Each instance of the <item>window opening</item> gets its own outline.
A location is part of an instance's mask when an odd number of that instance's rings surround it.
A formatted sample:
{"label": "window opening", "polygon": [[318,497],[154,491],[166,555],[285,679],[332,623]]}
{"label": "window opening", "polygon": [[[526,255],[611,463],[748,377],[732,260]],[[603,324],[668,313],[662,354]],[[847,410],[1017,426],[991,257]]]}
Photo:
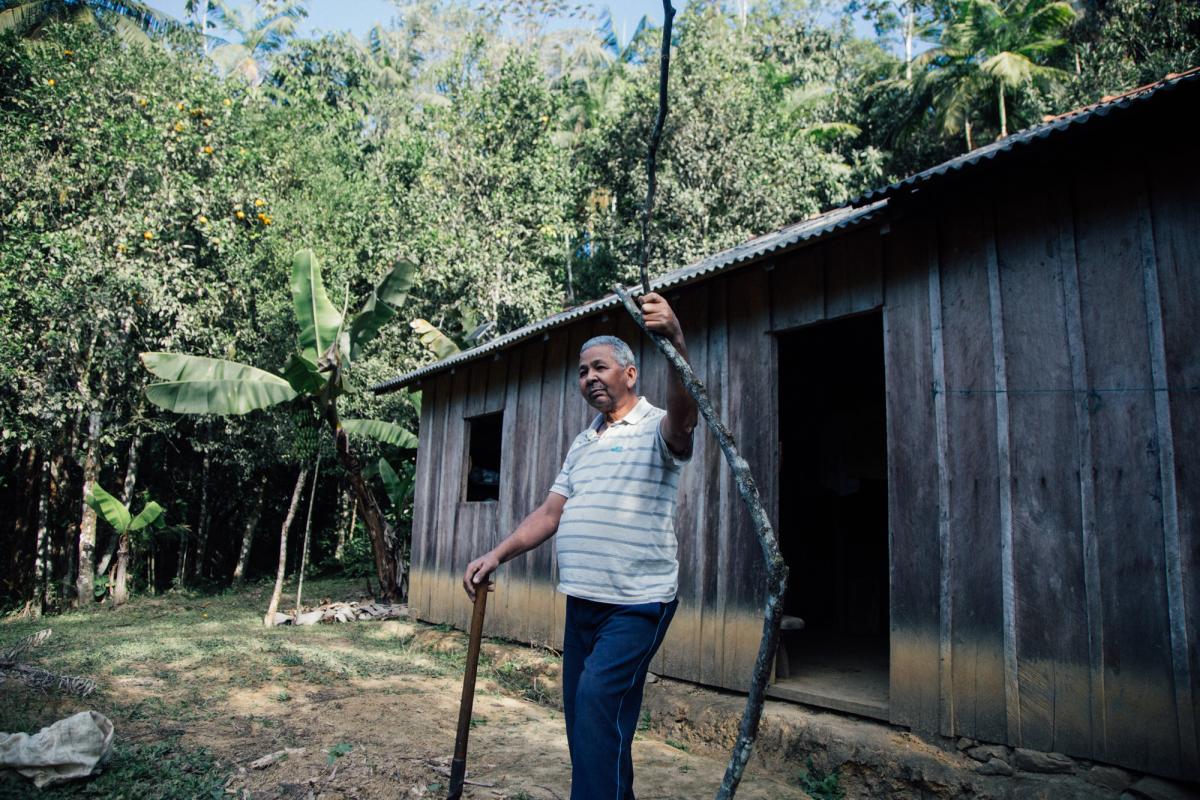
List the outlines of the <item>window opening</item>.
{"label": "window opening", "polygon": [[499,489],[502,437],[502,411],[473,418],[467,420],[469,441],[466,488],[466,502],[499,501]]}

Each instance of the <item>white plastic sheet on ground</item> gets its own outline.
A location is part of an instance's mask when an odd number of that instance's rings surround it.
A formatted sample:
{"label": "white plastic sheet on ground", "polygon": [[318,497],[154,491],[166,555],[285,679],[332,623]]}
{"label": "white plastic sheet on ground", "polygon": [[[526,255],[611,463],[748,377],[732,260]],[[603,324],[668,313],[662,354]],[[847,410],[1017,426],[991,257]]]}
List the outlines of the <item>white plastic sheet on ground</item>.
{"label": "white plastic sheet on ground", "polygon": [[14,769],[32,780],[37,787],[41,788],[89,776],[110,757],[114,735],[114,726],[108,718],[96,711],[86,711],[58,721],[34,734],[0,732],[0,769]]}

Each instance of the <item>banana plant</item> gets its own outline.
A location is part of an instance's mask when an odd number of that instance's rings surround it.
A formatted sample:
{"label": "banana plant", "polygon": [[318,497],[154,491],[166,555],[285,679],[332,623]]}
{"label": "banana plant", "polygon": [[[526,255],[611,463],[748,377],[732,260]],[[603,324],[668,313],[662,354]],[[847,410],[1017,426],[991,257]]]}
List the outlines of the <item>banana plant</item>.
{"label": "banana plant", "polygon": [[394,316],[413,285],[417,267],[403,259],[396,262],[375,286],[356,314],[349,318],[331,302],[323,284],[319,262],[312,250],[298,250],[293,259],[290,287],[299,331],[297,352],[293,353],[280,375],[228,360],[174,353],[150,352],[140,354],[144,367],[161,380],[145,388],[147,400],[175,413],[233,415],[248,413],[303,396],[315,401],[334,438],[336,452],[354,487],[371,541],[382,594],[389,599],[400,599],[403,566],[396,538],[362,473],[361,465],[350,450],[348,434],[365,436],[405,448],[416,448],[416,436],[400,426],[381,420],[339,419],[337,398],[351,391],[347,371],[363,349]]}
{"label": "banana plant", "polygon": [[[392,507],[393,516],[398,524],[402,525],[407,521],[412,521],[409,515],[415,484],[415,470],[411,461],[402,463],[399,473],[386,458],[381,457],[377,463],[378,473]],[[400,557],[407,563],[408,558],[407,547],[410,537],[405,535],[402,540]],[[407,594],[407,572],[406,570],[404,590]]]}
{"label": "banana plant", "polygon": [[422,345],[436,356],[439,361],[487,341],[496,331],[496,323],[493,319],[479,323],[477,313],[469,307],[460,304],[450,310],[451,324],[462,332],[457,335],[447,334],[427,320],[418,318],[409,323],[413,331],[417,334]]}
{"label": "banana plant", "polygon": [[113,605],[121,605],[128,601],[127,577],[130,552],[130,534],[144,529],[150,526],[161,528],[165,526],[162,507],[154,501],[148,501],[143,508],[135,517],[127,506],[96,483],[85,499],[88,505],[113,528],[118,539],[118,548],[115,579],[112,587]]}

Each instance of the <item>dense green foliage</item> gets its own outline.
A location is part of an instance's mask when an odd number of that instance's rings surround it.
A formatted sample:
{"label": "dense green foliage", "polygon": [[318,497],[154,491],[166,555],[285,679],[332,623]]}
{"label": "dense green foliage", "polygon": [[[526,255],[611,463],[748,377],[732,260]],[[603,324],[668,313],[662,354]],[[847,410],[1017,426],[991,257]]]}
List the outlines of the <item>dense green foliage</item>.
{"label": "dense green foliage", "polygon": [[[347,35],[305,41],[288,35],[301,7],[290,2],[283,17],[249,19],[215,11],[239,36],[237,64],[172,26],[169,44],[131,43],[111,25],[72,25],[70,14],[10,29],[0,41],[0,315],[7,325],[0,343],[0,497],[10,510],[0,528],[7,554],[0,596],[52,605],[71,601],[87,465],[128,504],[134,486],[166,499],[175,535],[157,538],[135,569],[135,590],[163,589],[174,580],[228,582],[258,486],[266,485],[260,531],[276,529],[300,464],[314,457],[313,414],[303,398],[239,417],[175,417],[146,404],[140,351],[181,352],[282,369],[298,340],[289,289],[291,254],[307,246],[321,252],[331,306],[355,308],[399,257],[419,265],[415,283],[397,319],[355,355],[354,385],[361,389],[433,358],[407,321],[423,319],[460,343],[480,341],[605,292],[615,279],[632,280],[637,259],[638,214],[645,188],[644,146],[656,110],[659,30],[641,25],[630,41],[617,41],[610,20],[544,20],[529,3],[511,4],[507,15],[454,3],[420,0],[362,43]],[[795,0],[753,4],[745,21],[718,2],[691,0],[677,18],[669,116],[659,156],[659,187],[651,270],[660,273],[817,212],[870,187],[925,167],[1020,127],[1200,62],[1200,11],[1184,0],[1089,0],[1071,5],[1043,0],[877,0],[847,4],[876,22],[877,37],[864,40],[831,5]],[[313,563],[328,564],[351,515],[344,474],[335,468],[321,475]],[[342,416],[388,420],[415,431],[416,409],[405,393],[376,398],[360,391],[345,395]],[[411,468],[411,448],[370,444],[363,461]],[[262,535],[251,568],[261,572],[274,546]],[[39,540],[48,586],[37,587]],[[403,530],[410,510],[400,504],[392,520]],[[111,542],[102,528],[97,552]]]}

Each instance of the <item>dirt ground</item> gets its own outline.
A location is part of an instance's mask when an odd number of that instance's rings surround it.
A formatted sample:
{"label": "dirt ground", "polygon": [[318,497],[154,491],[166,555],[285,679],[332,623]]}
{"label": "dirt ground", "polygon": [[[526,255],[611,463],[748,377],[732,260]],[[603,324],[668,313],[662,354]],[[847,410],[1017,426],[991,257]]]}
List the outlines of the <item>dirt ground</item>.
{"label": "dirt ground", "polygon": [[[99,679],[100,691],[89,700],[30,694],[9,682],[0,689],[8,697],[0,706],[0,730],[29,730],[88,707],[109,715],[126,742],[154,742],[176,737],[183,747],[206,749],[228,773],[225,796],[245,798],[381,798],[445,796],[459,703],[465,636],[459,632],[407,621],[367,622],[264,630],[258,620],[258,594],[208,601],[182,598],[147,600],[117,611],[67,615],[46,621],[57,641],[36,663],[57,671],[89,674]],[[557,691],[558,654],[491,640],[483,648],[468,762],[468,798],[569,798],[569,761]],[[711,797],[723,776],[727,754],[697,741],[679,741],[654,730],[648,713],[634,743],[636,790],[642,800]],[[777,800],[808,797],[798,786],[796,770],[772,770],[752,762],[739,791],[739,797]],[[25,623],[0,625],[0,644],[38,626]],[[250,762],[285,749],[288,755],[272,765],[255,769]]]}
{"label": "dirt ground", "polygon": [[[461,692],[461,678],[408,675],[359,680],[340,687],[291,685],[285,709],[277,699],[279,688],[270,686],[231,693],[223,704],[224,712],[204,725],[190,726],[185,738],[242,765],[228,787],[253,798],[313,797],[322,800],[345,798],[437,797],[445,793]],[[463,793],[467,798],[567,798],[570,793],[569,759],[561,712],[508,692],[493,679],[479,682],[468,759],[468,780],[477,782]],[[643,800],[706,797],[714,792],[724,771],[725,761],[679,749],[645,730],[634,743],[636,791]],[[806,794],[771,775],[750,775],[739,793],[743,798],[804,798]],[[304,747],[283,762],[261,770],[246,769],[246,760],[289,747]],[[490,644],[493,659],[514,656],[535,664],[541,656],[517,645]],[[460,645],[461,634],[432,632],[425,644],[453,651]],[[416,626],[382,622],[381,636],[410,636]],[[329,750],[344,742],[353,748],[330,764]]]}

